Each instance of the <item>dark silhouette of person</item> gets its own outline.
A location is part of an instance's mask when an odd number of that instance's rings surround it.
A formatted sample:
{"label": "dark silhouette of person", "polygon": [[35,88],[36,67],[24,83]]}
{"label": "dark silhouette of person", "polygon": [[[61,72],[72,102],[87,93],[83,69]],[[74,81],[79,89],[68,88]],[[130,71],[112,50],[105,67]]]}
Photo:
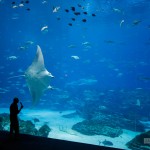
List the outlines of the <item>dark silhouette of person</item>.
{"label": "dark silhouette of person", "polygon": [[10,137],[12,137],[14,132],[15,132],[15,138],[18,138],[19,134],[19,126],[18,115],[22,109],[23,107],[22,103],[20,102],[21,107],[20,108],[19,110],[18,108],[18,104],[19,100],[16,96],[13,100],[12,104],[10,106]]}

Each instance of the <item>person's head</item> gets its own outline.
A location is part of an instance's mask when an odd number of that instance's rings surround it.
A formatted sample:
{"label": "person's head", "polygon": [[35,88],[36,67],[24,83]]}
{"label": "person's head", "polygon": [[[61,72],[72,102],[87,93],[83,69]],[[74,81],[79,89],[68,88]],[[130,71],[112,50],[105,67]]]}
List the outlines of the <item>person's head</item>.
{"label": "person's head", "polygon": [[13,102],[17,104],[19,101],[19,100],[16,96],[13,100]]}

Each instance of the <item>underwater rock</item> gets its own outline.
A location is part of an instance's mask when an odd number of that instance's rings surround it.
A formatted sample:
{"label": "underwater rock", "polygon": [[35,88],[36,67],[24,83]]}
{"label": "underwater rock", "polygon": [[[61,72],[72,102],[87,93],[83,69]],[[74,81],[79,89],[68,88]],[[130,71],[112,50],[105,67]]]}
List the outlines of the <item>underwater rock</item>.
{"label": "underwater rock", "polygon": [[[33,122],[29,120],[26,121],[19,119],[20,129],[20,133],[25,134],[33,135],[38,136],[48,137],[48,135],[51,130],[48,126],[49,125],[43,125],[38,131],[35,127],[35,124],[31,123]],[[0,130],[8,130],[9,132],[9,127],[10,123],[9,118],[9,114],[5,113],[1,114],[0,115]],[[39,119],[35,118],[34,117],[34,122],[39,122]]]}
{"label": "underwater rock", "polygon": [[96,120],[101,122],[102,124],[107,125],[111,127],[118,127],[122,129],[125,129],[138,132],[143,132],[145,131],[145,127],[144,126],[140,121],[136,120],[132,120],[125,118],[121,115],[117,114],[112,115],[108,115],[100,113],[99,114],[95,114],[95,117],[93,117],[93,120]]}
{"label": "underwater rock", "polygon": [[126,144],[128,148],[132,149],[133,150],[140,150],[138,149],[143,150],[149,150],[150,148],[150,131],[146,132],[145,132],[139,135],[138,135]]}
{"label": "underwater rock", "polygon": [[27,120],[28,121],[20,120],[19,119],[20,123],[20,133],[32,135],[36,135],[37,136],[38,135],[38,131],[35,127],[35,126],[31,121]]}
{"label": "underwater rock", "polygon": [[[30,121],[24,121],[20,119],[19,118],[20,128],[20,133],[30,134],[33,135],[37,135],[38,131],[35,127],[35,125]],[[9,130],[10,121],[9,116],[9,114],[7,113],[4,113],[0,114],[0,130]]]}
{"label": "underwater rock", "polygon": [[102,122],[94,120],[89,120],[91,121],[86,120],[85,121],[77,123],[78,124],[73,125],[72,129],[86,135],[103,135],[111,137],[114,137],[112,138],[120,136],[123,132],[121,128],[117,127],[110,127],[109,125],[107,126],[108,125],[103,125]]}
{"label": "underwater rock", "polygon": [[138,121],[137,120],[135,125],[135,120],[131,120],[121,117],[123,116],[115,115],[108,115],[99,113],[94,115],[96,116],[89,120],[85,120],[82,122],[76,123],[78,124],[73,125],[72,129],[77,131],[83,134],[88,135],[105,135],[111,137],[117,137],[123,133],[123,130],[121,129],[126,129],[128,130],[141,132],[145,131],[144,129],[144,125]]}
{"label": "underwater rock", "polygon": [[0,130],[3,130],[2,123],[3,119],[4,118],[0,117]]}
{"label": "underwater rock", "polygon": [[34,123],[39,122],[41,121],[37,118],[33,118]]}
{"label": "underwater rock", "polygon": [[0,130],[7,130],[7,126],[8,127],[10,123],[9,118],[9,114],[7,113],[4,113],[0,114]]}
{"label": "underwater rock", "polygon": [[51,130],[48,125],[42,125],[44,126],[40,127],[39,132],[39,136],[46,137],[48,137],[49,133]]}

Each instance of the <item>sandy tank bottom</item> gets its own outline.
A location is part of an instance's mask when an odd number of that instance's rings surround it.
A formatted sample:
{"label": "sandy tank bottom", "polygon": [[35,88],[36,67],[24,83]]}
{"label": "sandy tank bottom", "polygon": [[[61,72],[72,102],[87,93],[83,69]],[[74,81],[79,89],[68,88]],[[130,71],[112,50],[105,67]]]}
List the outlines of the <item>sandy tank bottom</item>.
{"label": "sandy tank bottom", "polygon": [[[95,145],[99,145],[99,143],[105,140],[105,139],[112,142],[113,143],[113,147],[118,148],[124,149],[128,149],[126,145],[125,144],[139,134],[139,133],[128,130],[123,130],[123,134],[121,136],[114,138],[109,137],[101,135],[97,135],[91,136],[84,135],[71,129],[73,125],[84,120],[84,119],[77,116],[76,116],[72,118],[66,118],[61,116],[69,114],[70,114],[76,111],[74,110],[69,110],[60,112],[58,111],[47,110],[31,109],[23,109],[23,110],[19,115],[20,119],[25,120],[29,120],[33,121],[34,117],[35,118],[39,120],[39,122],[34,123],[36,128],[38,129],[44,124],[46,124],[52,129],[48,136],[50,138],[65,140],[70,141],[78,142],[82,143],[86,143]],[[0,113],[9,113],[9,109],[7,108],[1,108],[0,111]],[[100,145],[103,146],[105,146],[101,143]]]}

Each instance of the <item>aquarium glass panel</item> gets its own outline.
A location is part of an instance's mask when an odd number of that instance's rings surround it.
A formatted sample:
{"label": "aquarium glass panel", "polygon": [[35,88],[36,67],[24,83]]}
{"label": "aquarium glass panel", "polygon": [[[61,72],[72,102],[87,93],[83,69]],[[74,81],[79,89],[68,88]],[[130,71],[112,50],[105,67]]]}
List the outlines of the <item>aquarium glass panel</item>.
{"label": "aquarium glass panel", "polygon": [[150,0],[21,0],[0,0],[0,101],[0,130],[12,132],[18,116],[19,128],[20,133],[50,138],[116,148],[123,149],[150,149]]}

